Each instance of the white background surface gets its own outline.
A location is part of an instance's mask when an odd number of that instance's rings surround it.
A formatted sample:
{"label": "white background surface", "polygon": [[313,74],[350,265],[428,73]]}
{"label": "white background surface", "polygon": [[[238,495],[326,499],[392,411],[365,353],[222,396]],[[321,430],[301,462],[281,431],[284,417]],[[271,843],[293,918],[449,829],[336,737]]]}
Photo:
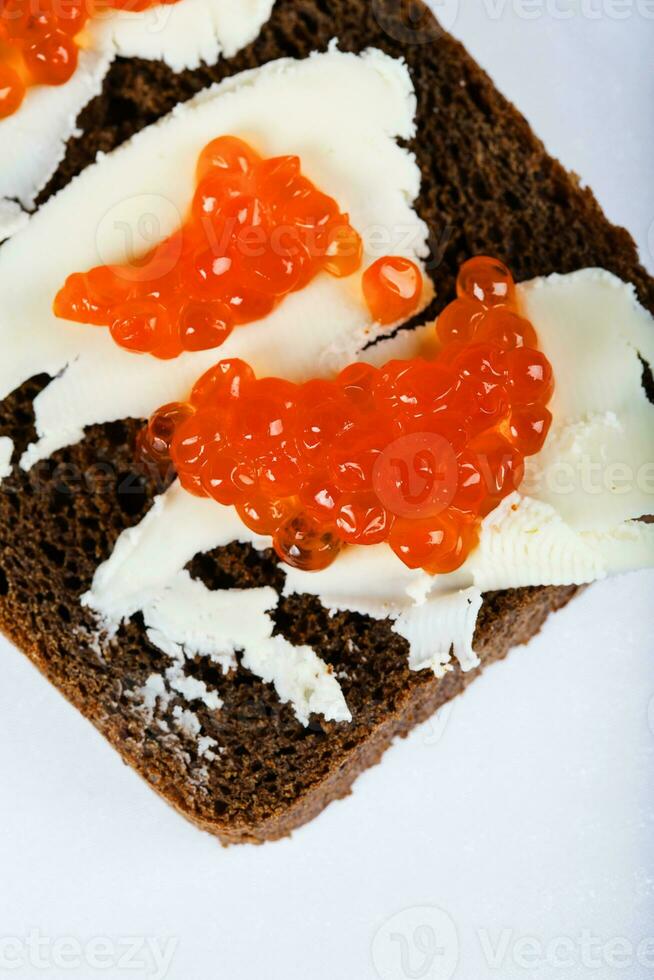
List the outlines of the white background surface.
{"label": "white background surface", "polygon": [[[370,980],[448,979],[562,980],[654,977],[654,911],[654,572],[597,585],[552,620],[533,643],[487,673],[446,714],[418,730],[357,783],[354,794],[284,843],[223,850],[164,806],[18,653],[0,643],[0,974],[17,977],[163,977],[142,945],[147,939],[175,954],[165,975],[171,980]],[[654,268],[653,20],[643,16],[648,4],[592,0],[524,5],[534,19],[525,19],[520,4],[465,0],[452,26],[453,4],[444,0],[447,22],[527,116],[553,152],[592,185],[611,219],[630,228],[650,269]],[[75,946],[103,937],[109,942],[77,969]],[[136,937],[136,955],[128,965],[125,937]],[[558,19],[552,11],[575,9],[572,19]]]}

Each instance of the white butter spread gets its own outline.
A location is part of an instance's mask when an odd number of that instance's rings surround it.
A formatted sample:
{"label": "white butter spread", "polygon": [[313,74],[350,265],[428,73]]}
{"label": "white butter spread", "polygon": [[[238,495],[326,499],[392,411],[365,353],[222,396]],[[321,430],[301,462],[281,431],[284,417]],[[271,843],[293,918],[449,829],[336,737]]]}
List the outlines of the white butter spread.
{"label": "white butter spread", "polygon": [[92,46],[101,50],[114,50],[120,57],[137,57],[165,62],[176,72],[196,69],[203,63],[213,65],[222,57],[230,58],[256,38],[262,27],[269,20],[275,0],[180,0],[169,5],[156,5],[135,15],[116,10],[95,18],[88,25]]}
{"label": "white butter spread", "polygon": [[[113,634],[120,622],[139,610],[143,615],[149,639],[174,661],[165,676],[171,690],[205,700],[209,707],[218,706],[206,701],[208,691],[182,689],[186,679],[183,670],[184,657],[207,656],[225,672],[236,666],[236,653],[240,652],[242,665],[274,686],[283,702],[291,702],[298,718],[306,725],[311,711],[323,714],[328,720],[343,721],[351,717],[336,678],[309,647],[295,647],[279,635],[273,636],[274,623],[268,612],[277,606],[279,595],[271,588],[210,591],[201,582],[192,580],[184,568],[195,554],[241,540],[263,547],[268,546],[267,539],[255,537],[241,522],[233,508],[216,507],[210,500],[193,497],[176,484],[166,494],[158,497],[140,525],[124,532],[118,540],[111,559],[98,569],[92,590],[82,601],[99,612],[104,630]],[[187,534],[161,535],[163,526],[186,528]]]}
{"label": "white butter spread", "polygon": [[[273,684],[282,702],[290,702],[299,720],[306,725],[312,712],[321,714],[330,721],[350,721],[351,716],[337,680],[312,649],[306,646],[295,646],[279,635],[273,635],[274,623],[268,612],[277,605],[279,597],[272,588],[210,591],[201,582],[193,580],[185,570],[159,591],[150,595],[142,610],[150,640],[163,649],[162,643],[175,644],[175,651],[169,645],[165,651],[174,655],[174,666],[165,673],[171,686],[190,700],[200,698],[211,708],[219,707],[215,693],[208,692],[202,682],[184,676],[182,670],[184,657],[207,656],[226,673],[237,665],[236,652],[241,653],[241,664],[266,682]],[[202,686],[188,689],[188,683]]]}
{"label": "white butter spread", "polygon": [[[19,110],[0,122],[0,143],[3,149],[0,167],[0,206],[5,198],[18,200],[27,210],[32,208],[39,193],[64,157],[67,142],[77,131],[77,119],[82,109],[101,92],[103,80],[115,56],[164,60],[174,71],[197,68],[201,63],[214,64],[221,56],[230,57],[254,39],[270,16],[275,0],[178,0],[176,4],[155,6],[142,12],[114,11],[98,16],[88,23],[77,70],[70,80],[62,86],[34,86],[29,89]],[[18,224],[5,220],[0,207],[0,240],[18,230]]]}
{"label": "white butter spread", "polygon": [[[367,242],[364,263],[378,257],[374,250],[383,238],[382,254],[401,254],[418,261],[427,254],[428,229],[412,208],[421,182],[416,159],[395,140],[413,135],[416,100],[406,65],[375,50],[358,57],[333,50],[301,61],[283,60],[229,79],[200,95],[89,168],[35,214],[23,231],[0,249],[0,340],[13,355],[0,363],[0,400],[30,377],[44,371],[54,379],[34,401],[38,442],[29,448],[21,464],[27,468],[59,448],[81,440],[85,426],[126,417],[147,417],[161,404],[186,397],[194,381],[220,357],[243,357],[257,372],[281,375],[296,380],[331,372],[354,359],[376,330],[362,294],[360,274],[342,280],[321,273],[304,289],[289,296],[264,320],[235,330],[221,349],[183,356],[167,362],[126,352],[113,342],[107,329],[69,323],[52,315],[52,300],[68,275],[100,263],[127,263],[136,241],[140,252],[154,243],[141,238],[145,229],[156,228],[156,242],[179,226],[193,199],[195,163],[202,148],[221,132],[241,135],[266,156],[299,153],[305,173],[324,191],[335,197]],[[433,294],[426,276],[423,307]]]}
{"label": "white butter spread", "polygon": [[[107,51],[83,50],[79,54],[78,68],[70,80],[62,86],[33,86],[28,89],[20,109],[0,122],[0,143],[2,147],[2,160],[0,164],[0,202],[4,198],[16,199],[26,209],[32,209],[39,192],[43,189],[65,155],[67,141],[76,133],[76,120],[83,107],[101,92],[103,80],[114,57]],[[14,225],[11,232],[8,226],[0,226],[0,239],[20,229]]]}
{"label": "white butter spread", "polygon": [[11,471],[11,461],[14,447],[11,439],[7,437],[0,437],[0,480],[10,475]]}
{"label": "white butter spread", "polygon": [[[314,593],[329,610],[347,609],[374,617],[395,619],[394,629],[408,641],[411,669],[431,668],[439,676],[450,667],[451,650],[465,671],[478,665],[472,641],[483,592],[520,586],[582,584],[616,573],[654,564],[654,526],[635,519],[653,511],[654,485],[644,482],[617,511],[610,493],[589,494],[584,482],[572,480],[566,494],[556,495],[545,471],[528,491],[513,494],[483,521],[479,545],[457,572],[434,577],[405,567],[386,545],[346,548],[329,568],[312,574],[281,566],[286,575],[285,592]],[[602,270],[585,270],[566,276],[554,276],[520,285],[519,296],[534,324],[557,378],[553,432],[560,454],[552,463],[575,470],[580,460],[572,433],[592,431],[596,439],[598,417],[622,428],[624,453],[638,469],[651,465],[654,412],[642,389],[640,356],[650,359],[652,320],[636,302],[633,289]],[[98,569],[92,588],[84,600],[109,625],[149,606],[146,596],[165,587],[179,589],[179,573],[198,551],[207,551],[231,540],[248,541],[260,548],[270,543],[251,534],[232,509],[190,496],[175,484],[154,506],[140,525],[123,533],[111,558]],[[182,630],[175,626],[176,642],[198,653],[197,623],[202,623],[205,654],[216,655],[209,628],[201,612],[206,599],[200,584]],[[434,327],[403,333],[366,352],[367,359],[386,359],[386,355],[412,357],[426,349]],[[574,391],[566,391],[561,380],[572,361],[576,364]],[[549,441],[533,465],[541,471],[550,459]],[[616,443],[606,436],[606,464],[615,462]],[[607,382],[597,390],[587,373],[602,370]],[[549,311],[559,311],[566,327],[559,330]],[[584,347],[591,324],[593,339],[588,358]],[[573,520],[587,509],[594,510],[593,519]],[[240,644],[246,644],[247,628],[242,626]],[[635,418],[644,429],[630,430]]]}
{"label": "white butter spread", "polygon": [[542,349],[555,367],[556,387],[550,408],[555,421],[542,453],[528,461],[523,492],[553,506],[574,530],[599,530],[615,526],[626,520],[654,513],[654,408],[642,387],[643,362],[654,364],[654,327],[651,316],[637,301],[634,288],[624,285],[618,278],[600,269],[536,280],[520,291],[526,315],[536,324]]}
{"label": "white butter spread", "polygon": [[472,586],[465,589],[432,597],[423,602],[413,606],[398,616],[392,629],[404,637],[409,645],[409,667],[413,670],[431,669],[437,676],[442,676],[450,666],[452,651],[465,672],[479,666],[479,661],[471,646],[478,614],[483,601],[479,588]]}
{"label": "white butter spread", "polygon": [[29,216],[16,201],[4,199],[0,198],[0,242],[10,237],[25,226],[29,220]]}

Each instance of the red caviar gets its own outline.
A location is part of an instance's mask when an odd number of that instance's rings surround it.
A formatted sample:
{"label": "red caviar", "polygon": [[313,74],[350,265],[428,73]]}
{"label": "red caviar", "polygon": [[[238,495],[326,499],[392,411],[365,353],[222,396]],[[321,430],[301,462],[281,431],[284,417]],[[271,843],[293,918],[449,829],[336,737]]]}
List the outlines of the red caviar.
{"label": "red caviar", "polygon": [[77,68],[80,45],[80,34],[89,19],[103,9],[116,8],[139,11],[155,4],[158,0],[0,0],[0,119],[11,115],[19,108],[28,87],[35,84],[62,85],[70,79]]}
{"label": "red caviar", "polygon": [[377,260],[366,271],[363,276],[362,285],[367,304],[375,320],[383,324],[391,324],[408,318],[416,311],[422,292],[423,282],[422,273],[416,264],[410,260],[397,256],[387,256]]}
{"label": "red caviar", "polygon": [[334,199],[321,192],[302,174],[298,156],[264,159],[243,141],[226,135],[206,145],[197,163],[197,185],[189,217],[180,230],[154,248],[134,267],[99,267],[69,276],[53,303],[57,317],[109,327],[115,342],[129,350],[171,359],[184,351],[196,351],[220,347],[236,325],[251,322],[269,314],[284,297],[303,288],[321,269],[336,277],[349,276],[362,265],[362,241]]}
{"label": "red caviar", "polygon": [[[184,351],[201,351],[221,346],[235,327],[267,316],[286,296],[303,288],[322,270],[335,277],[349,277],[361,267],[363,252],[362,240],[334,199],[321,192],[302,173],[298,156],[264,159],[240,139],[225,135],[210,142],[201,153],[196,168],[197,185],[189,217],[182,227],[140,259],[138,265],[122,267],[98,266],[85,273],[72,273],[54,300],[54,312],[59,317],[88,324],[108,326],[116,343],[128,350],[172,359]],[[422,292],[422,273],[411,260],[390,256],[373,263],[363,277],[363,291],[376,321],[390,324],[408,316],[417,308]]]}
{"label": "red caviar", "polygon": [[8,65],[0,63],[0,119],[4,118],[14,113],[18,108],[22,102],[25,94],[25,85],[19,74],[12,68]]}
{"label": "red caviar", "polygon": [[190,492],[237,508],[243,522],[259,534],[272,536],[277,554],[289,565],[310,571],[327,567],[345,544],[371,545],[386,541],[407,566],[441,574],[459,567],[476,544],[481,519],[522,482],[525,458],[541,449],[552,421],[547,405],[553,391],[552,369],[537,347],[535,329],[517,310],[512,277],[504,265],[483,256],[463,265],[458,280],[459,298],[444,310],[435,325],[443,346],[435,359],[392,360],[379,369],[361,362],[348,366],[333,380],[312,380],[300,385],[277,378],[256,379],[250,367],[240,360],[223,360],[198,380],[187,403],[166,406],[154,414],[141,438],[140,451],[151,465],[173,465],[183,486]]}

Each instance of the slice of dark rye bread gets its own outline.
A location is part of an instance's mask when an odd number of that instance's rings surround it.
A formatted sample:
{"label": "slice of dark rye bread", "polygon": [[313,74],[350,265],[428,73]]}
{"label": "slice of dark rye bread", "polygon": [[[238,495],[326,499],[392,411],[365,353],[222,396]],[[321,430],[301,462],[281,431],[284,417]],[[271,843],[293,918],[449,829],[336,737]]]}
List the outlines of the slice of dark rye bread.
{"label": "slice of dark rye bread", "polygon": [[[406,643],[384,623],[353,614],[328,615],[316,599],[301,595],[281,600],[276,616],[277,628],[294,643],[313,645],[337,673],[354,718],[351,724],[328,723],[315,715],[305,729],[270,687],[241,667],[226,678],[204,659],[190,664],[189,672],[218,687],[225,707],[212,713],[200,702],[191,704],[204,729],[221,747],[215,762],[199,757],[196,742],[177,731],[171,710],[149,719],[139,706],[138,693],[151,673],[164,670],[168,659],[148,642],[139,616],[122,628],[116,642],[101,651],[88,639],[95,621],[78,603],[99,564],[108,557],[120,532],[144,517],[156,489],[133,471],[133,442],[140,423],[127,421],[90,428],[82,444],[60,452],[29,475],[16,468],[0,489],[0,627],[161,795],[191,820],[226,843],[275,840],[318,814],[332,800],[346,795],[358,773],[378,760],[390,743],[462,690],[478,672],[463,675],[457,667],[439,682],[429,671],[409,672]],[[419,4],[380,0],[278,0],[272,17],[255,43],[228,62],[177,77],[161,63],[118,60],[112,67],[101,95],[82,114],[83,136],[70,142],[67,155],[42,200],[64,185],[102,150],[106,152],[211,82],[283,56],[303,57],[337,37],[342,50],[360,51],[371,45],[407,60],[418,95],[418,135],[413,144],[424,179],[417,210],[432,228],[432,271],[438,292],[432,315],[451,298],[458,263],[476,252],[492,253],[507,261],[518,279],[600,265],[635,284],[642,302],[654,311],[654,285],[639,264],[631,236],[608,223],[590,192],[549,156],[523,119],[455,40],[440,30]],[[505,656],[511,646],[525,642],[577,591],[575,587],[517,589],[485,596],[474,641],[484,666]],[[282,576],[272,555],[236,545],[194,559],[190,571],[211,587],[282,586]],[[14,437],[18,454],[34,436],[31,402],[45,379],[35,378],[0,405],[0,433]]]}

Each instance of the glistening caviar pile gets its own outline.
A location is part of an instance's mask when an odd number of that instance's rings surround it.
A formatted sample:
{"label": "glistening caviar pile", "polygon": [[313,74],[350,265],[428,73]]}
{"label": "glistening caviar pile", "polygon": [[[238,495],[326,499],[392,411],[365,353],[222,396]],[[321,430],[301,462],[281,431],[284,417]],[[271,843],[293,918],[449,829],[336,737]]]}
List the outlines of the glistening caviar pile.
{"label": "glistening caviar pile", "polygon": [[[190,216],[182,227],[132,267],[99,267],[69,276],[55,300],[55,314],[66,319],[109,327],[114,341],[126,349],[170,359],[185,351],[209,350],[222,344],[235,326],[263,318],[288,294],[302,289],[321,269],[339,278],[353,274],[361,265],[362,241],[334,200],[317,189],[302,173],[298,156],[264,159],[241,140],[226,135],[210,142],[200,155],[197,167],[197,185]],[[383,294],[407,293],[405,269],[399,286],[378,277],[372,293],[374,301],[383,305]]]}
{"label": "glistening caviar pile", "polygon": [[256,379],[248,365],[238,360],[221,361],[195,384],[189,403],[171,404],[156,412],[141,436],[140,451],[147,464],[164,469],[171,460],[183,486],[193,494],[212,497],[222,505],[234,505],[245,524],[256,532],[272,536],[276,551],[286,563],[309,571],[329,566],[344,544],[372,545],[386,541],[408,567],[421,567],[433,574],[451,571],[460,566],[476,542],[480,520],[521,483],[525,457],[541,449],[552,419],[546,405],[553,391],[552,367],[538,349],[534,327],[516,311],[514,284],[505,265],[482,256],[466,263],[459,272],[458,297],[440,316],[436,326],[443,347],[435,360],[394,360],[379,369],[360,363],[351,364],[332,381],[312,380],[300,386],[278,378]]}
{"label": "glistening caviar pile", "polygon": [[77,67],[79,51],[79,35],[89,19],[104,9],[143,10],[157,2],[173,3],[177,0],[77,0],[0,0],[0,119],[13,114],[20,107],[28,87],[35,84],[62,85],[71,78]]}

